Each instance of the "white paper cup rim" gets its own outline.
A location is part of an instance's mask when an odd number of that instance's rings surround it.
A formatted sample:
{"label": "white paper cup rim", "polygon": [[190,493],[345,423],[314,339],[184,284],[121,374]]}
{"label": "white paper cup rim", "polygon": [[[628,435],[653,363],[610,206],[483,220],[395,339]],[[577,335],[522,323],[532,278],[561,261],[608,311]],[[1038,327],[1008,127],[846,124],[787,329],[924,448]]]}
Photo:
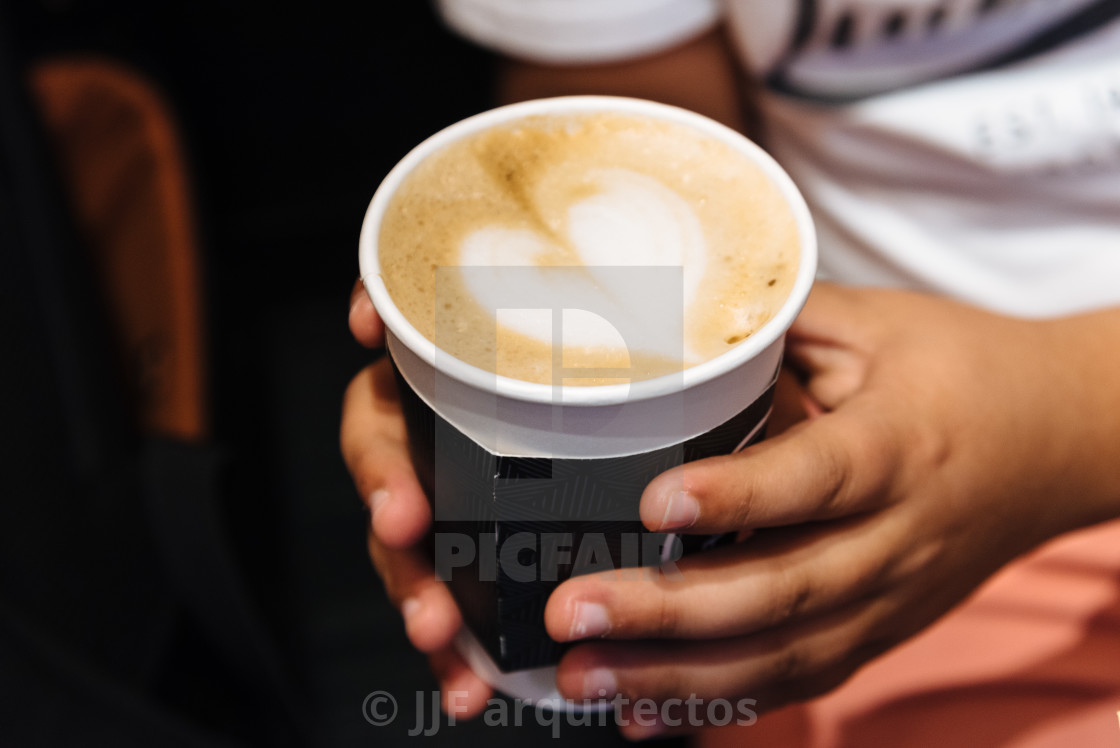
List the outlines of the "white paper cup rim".
{"label": "white paper cup rim", "polygon": [[[792,180],[770,155],[735,130],[689,110],[646,100],[606,96],[570,96],[521,102],[482,112],[447,127],[418,144],[389,172],[374,194],[364,218],[359,241],[360,278],[383,321],[401,342],[436,370],[477,389],[521,401],[550,404],[560,401],[566,406],[605,406],[659,397],[696,387],[746,363],[783,335],[802,309],[813,283],[817,261],[816,237],[808,208]],[[798,272],[788,297],[775,315],[756,332],[724,354],[679,372],[633,383],[590,386],[561,386],[537,383],[505,377],[467,363],[444,352],[437,353],[437,347],[408,321],[392,300],[380,274],[377,247],[382,217],[403,180],[425,159],[447,145],[478,132],[523,118],[538,115],[577,114],[605,111],[644,116],[685,125],[724,142],[751,158],[785,197],[798,227],[800,251]],[[557,397],[558,386],[563,394]]]}

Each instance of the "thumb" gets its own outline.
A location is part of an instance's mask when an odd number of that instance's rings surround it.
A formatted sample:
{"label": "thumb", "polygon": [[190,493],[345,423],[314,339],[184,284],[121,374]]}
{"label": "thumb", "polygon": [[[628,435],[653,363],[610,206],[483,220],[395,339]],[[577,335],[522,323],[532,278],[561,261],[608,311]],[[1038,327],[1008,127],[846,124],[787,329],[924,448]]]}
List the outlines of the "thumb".
{"label": "thumb", "polygon": [[643,493],[639,512],[649,530],[715,533],[837,519],[877,507],[892,481],[898,444],[872,396],[858,396],[838,410],[807,421],[780,436],[762,442],[738,454],[706,459],[682,465],[655,478]]}

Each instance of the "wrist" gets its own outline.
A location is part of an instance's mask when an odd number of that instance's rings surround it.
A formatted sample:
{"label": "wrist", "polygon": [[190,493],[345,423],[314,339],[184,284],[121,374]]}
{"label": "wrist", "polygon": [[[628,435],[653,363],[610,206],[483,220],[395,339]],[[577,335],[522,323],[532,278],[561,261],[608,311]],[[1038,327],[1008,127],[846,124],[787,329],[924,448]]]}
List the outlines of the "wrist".
{"label": "wrist", "polygon": [[1057,378],[1047,394],[1056,413],[1057,427],[1050,438],[1054,458],[1048,466],[1056,500],[1062,501],[1071,510],[1071,522],[1076,528],[1120,517],[1120,344],[1120,308],[1040,323],[1054,355],[1052,370]]}

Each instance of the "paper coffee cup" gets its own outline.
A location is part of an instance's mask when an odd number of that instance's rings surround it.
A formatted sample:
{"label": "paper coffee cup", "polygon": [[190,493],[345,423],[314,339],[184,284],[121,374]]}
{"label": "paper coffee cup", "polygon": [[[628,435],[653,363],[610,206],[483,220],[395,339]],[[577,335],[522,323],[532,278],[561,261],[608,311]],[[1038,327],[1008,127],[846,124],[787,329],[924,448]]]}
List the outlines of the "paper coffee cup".
{"label": "paper coffee cup", "polygon": [[[645,485],[664,470],[693,459],[733,452],[763,437],[783,348],[784,336],[808,296],[817,265],[815,233],[807,206],[789,177],[764,151],[735,131],[693,112],[647,101],[613,97],[566,97],[513,104],[468,118],[428,138],[405,157],[382,182],[368,208],[360,236],[360,268],[363,283],[386,326],[387,347],[398,376],[413,460],[420,480],[433,503],[432,551],[438,574],[447,581],[468,626],[456,643],[474,670],[499,690],[528,701],[561,703],[554,684],[555,664],[564,649],[546,634],[542,616],[548,595],[568,574],[612,566],[652,565],[712,541],[708,538],[678,538],[645,533],[638,518],[638,500]],[[427,157],[460,139],[534,115],[574,115],[607,112],[676,123],[728,145],[754,162],[783,196],[796,223],[800,249],[798,268],[789,296],[767,323],[725,354],[673,374],[643,381],[586,387],[541,384],[503,377],[453,358],[416,329],[393,302],[382,278],[377,248],[383,218],[402,181]],[[669,268],[625,269],[640,287],[674,280]],[[555,313],[564,310],[562,299],[538,302]]]}

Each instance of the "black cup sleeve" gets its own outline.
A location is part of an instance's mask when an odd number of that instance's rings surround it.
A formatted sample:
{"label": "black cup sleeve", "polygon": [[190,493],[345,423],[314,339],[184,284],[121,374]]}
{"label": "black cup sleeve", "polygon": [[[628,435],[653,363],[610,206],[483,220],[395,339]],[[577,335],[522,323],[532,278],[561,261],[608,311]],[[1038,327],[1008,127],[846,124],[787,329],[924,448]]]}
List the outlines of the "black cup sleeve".
{"label": "black cup sleeve", "polygon": [[685,462],[736,451],[763,438],[777,377],[757,400],[712,430],[681,443],[641,454],[599,459],[558,459],[502,456],[491,453],[439,416],[412,390],[397,371],[397,382],[409,438],[410,453],[420,483],[433,507],[432,531],[426,541],[438,575],[446,581],[466,623],[501,671],[507,672],[556,664],[566,647],[549,638],[544,626],[544,609],[549,595],[561,581],[573,575],[602,569],[657,565],[667,552],[673,558],[732,540],[733,536],[673,536],[645,531],[638,516],[638,501],[646,485],[659,474]]}

